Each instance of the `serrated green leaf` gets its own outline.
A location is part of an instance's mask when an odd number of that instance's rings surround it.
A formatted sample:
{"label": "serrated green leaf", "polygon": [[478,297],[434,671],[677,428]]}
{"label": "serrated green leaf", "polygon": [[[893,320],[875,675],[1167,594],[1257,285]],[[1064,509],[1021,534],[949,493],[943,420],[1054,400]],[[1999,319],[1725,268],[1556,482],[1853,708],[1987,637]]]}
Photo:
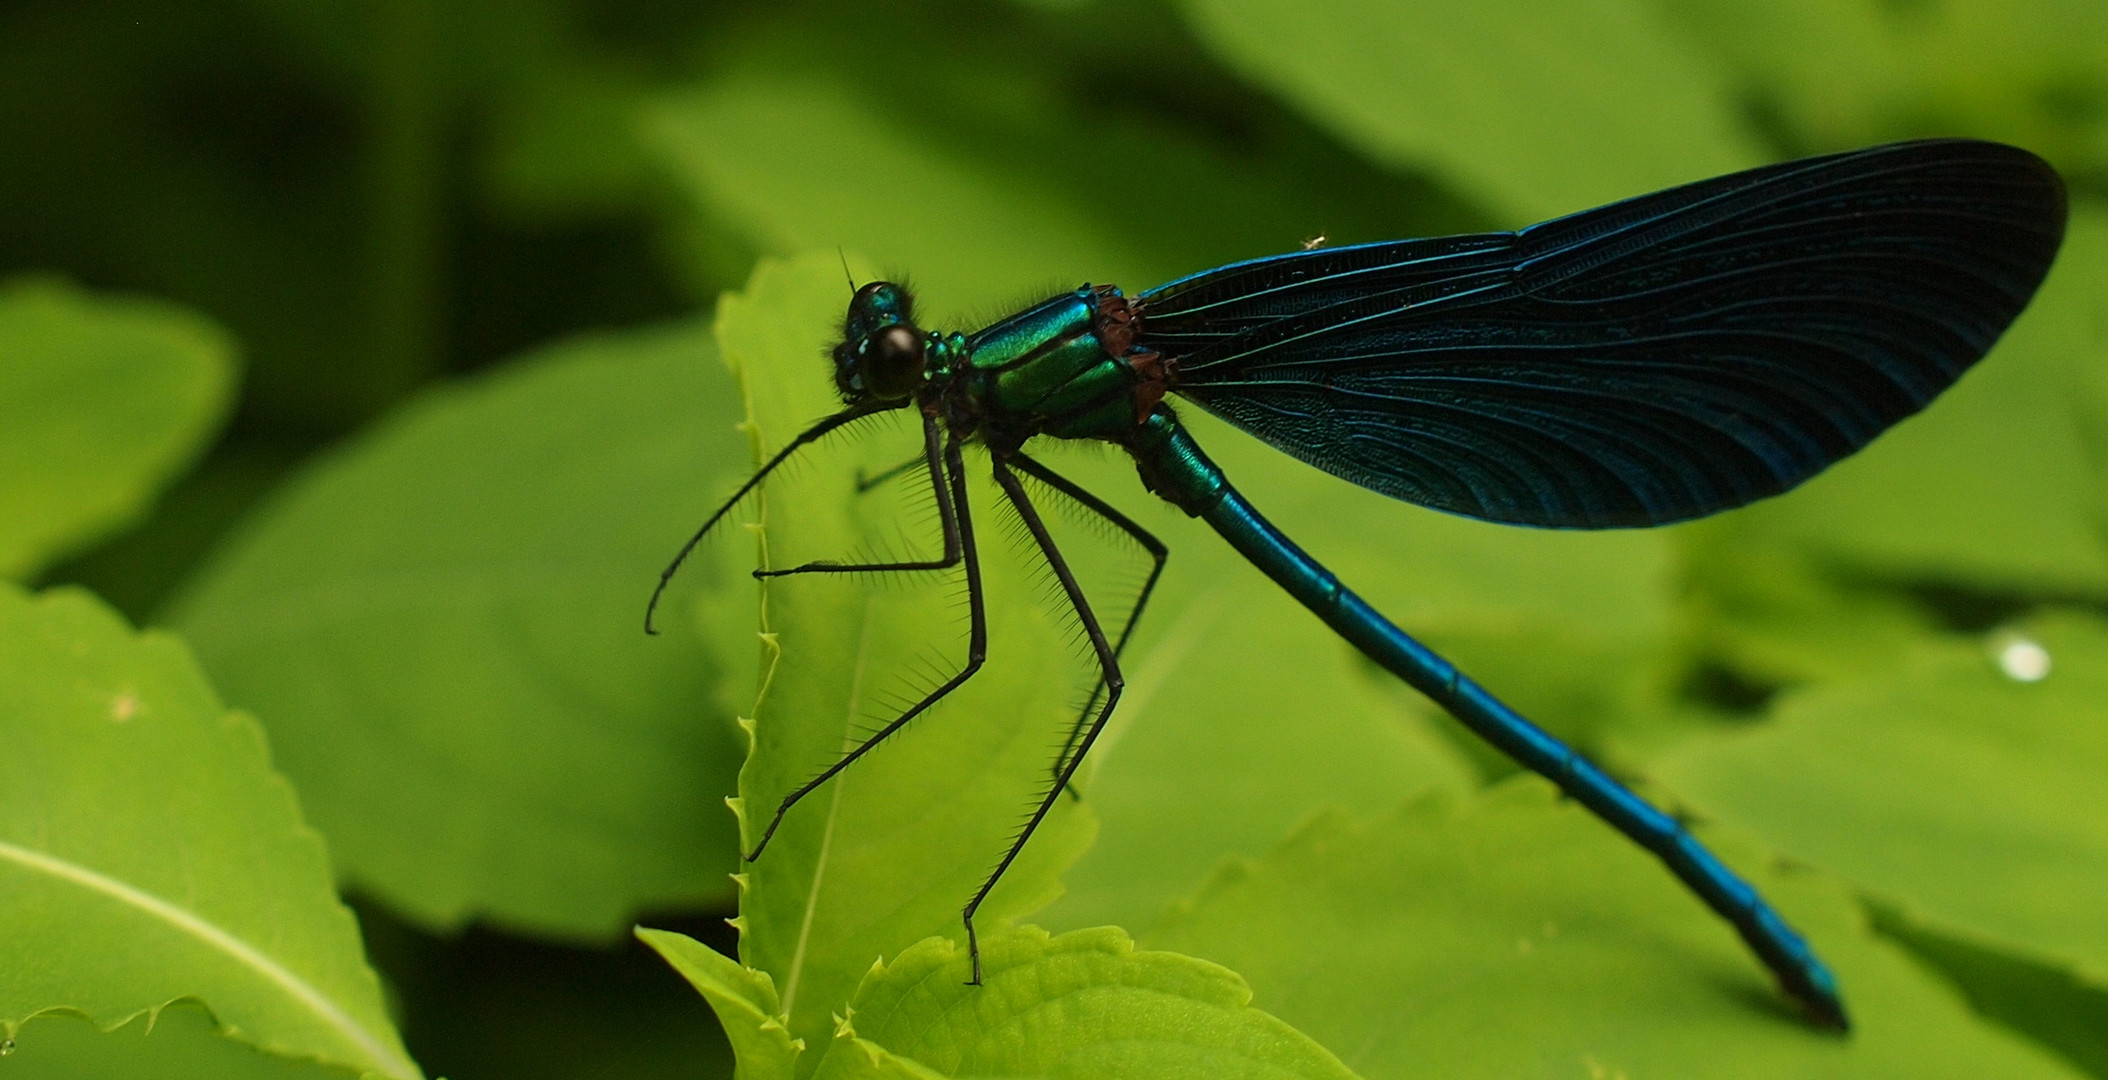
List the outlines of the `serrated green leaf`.
{"label": "serrated green leaf", "polygon": [[1183,5],[1195,27],[1226,60],[1380,160],[1404,167],[1429,167],[1489,204],[1512,226],[1757,164],[1762,156],[1736,123],[1725,75],[1658,24],[1651,9],[1640,2],[1570,0],[1460,4],[1334,3],[1317,19],[1306,6],[1279,0],[1193,0]]}
{"label": "serrated green leaf", "polygon": [[[1346,1064],[1368,1075],[1389,1077],[1634,1076],[2071,1077],[2045,1054],[1972,1018],[1957,997],[1867,934],[1847,896],[1827,879],[1766,870],[1752,879],[1811,939],[1840,977],[1855,1026],[1849,1037],[1817,1030],[1794,1016],[1734,934],[1643,852],[1535,779],[1525,777],[1461,807],[1426,801],[1367,826],[1335,814],[1315,819],[1265,859],[1230,867],[1145,945],[1193,953],[1233,967],[1251,981],[1258,1004],[1339,1053]],[[1726,851],[1747,866],[1747,852]]]}
{"label": "serrated green leaf", "polygon": [[735,1080],[791,1080],[805,1041],[793,1038],[769,973],[746,967],[685,935],[639,927],[637,937],[658,952],[708,1001],[724,1028],[736,1054]]}
{"label": "serrated green leaf", "polygon": [[[797,806],[747,874],[741,905],[741,961],[774,977],[795,1036],[817,1044],[871,962],[933,934],[964,934],[959,914],[1048,783],[1053,755],[1091,669],[1065,645],[1062,609],[1042,602],[1034,587],[1034,555],[1007,550],[982,460],[967,458],[988,603],[991,663],[924,718]],[[743,835],[751,851],[782,799],[961,665],[967,636],[962,575],[954,570],[882,588],[847,575],[809,575],[770,582],[764,603],[766,669],[751,753],[740,776]],[[745,388],[756,450],[779,447],[816,419],[840,409],[820,363],[845,301],[839,262],[824,257],[762,264],[749,288],[722,301],[718,331],[724,354]],[[883,469],[920,450],[921,438],[902,422],[838,441],[847,453],[816,451],[791,475],[773,478],[758,505],[766,566],[942,549],[928,505],[903,528],[896,497],[927,498],[928,481],[915,477],[859,497],[852,465]],[[984,932],[1058,894],[1056,875],[1091,839],[1089,807],[1061,799],[978,917]]]}
{"label": "serrated green leaf", "polygon": [[835,1042],[823,1066],[826,1080],[941,1080],[944,1075],[911,1059],[893,1054],[877,1044],[856,1036],[852,1027],[845,1023],[838,1030]]}
{"label": "serrated green leaf", "polygon": [[162,302],[133,298],[98,297],[56,281],[31,279],[0,285],[0,578],[17,578],[137,518],[155,495],[203,446],[224,416],[235,386],[235,348],[218,328],[190,311]]}
{"label": "serrated green leaf", "polygon": [[136,634],[91,596],[63,589],[35,598],[0,584],[0,730],[10,751],[0,758],[0,919],[11,931],[0,937],[0,1032],[15,1038],[23,1020],[52,1010],[74,1011],[110,1027],[189,996],[205,1002],[226,1032],[266,1050],[407,1078],[420,1077],[383,1010],[379,985],[363,958],[356,923],[334,896],[320,839],[302,821],[290,787],[270,767],[260,729],[245,715],[226,712],[180,642],[162,633]]}
{"label": "serrated green leaf", "polygon": [[112,1031],[102,1031],[79,1017],[49,1013],[24,1024],[16,1050],[2,1063],[10,1080],[107,1080],[116,1076],[129,1080],[356,1080],[360,1072],[267,1054],[218,1034],[210,1014],[194,1002],[174,1003],[151,1017],[137,1018]]}
{"label": "serrated green leaf", "polygon": [[815,1080],[870,1076],[1111,1078],[1167,1076],[1352,1078],[1335,1056],[1283,1022],[1249,1005],[1252,992],[1235,973],[1202,960],[1167,952],[1137,951],[1125,932],[1109,926],[1055,936],[1028,927],[984,940],[982,986],[966,985],[972,969],[965,951],[944,938],[921,942],[866,976]]}
{"label": "serrated green leaf", "polygon": [[[2074,616],[2045,620],[2025,631],[2050,657],[2049,675],[2038,682],[2020,682],[2000,669],[2000,658],[1970,644],[1928,644],[1893,671],[1807,690],[1780,703],[1774,721],[1738,735],[1690,746],[1657,763],[1654,773],[1705,812],[1756,831],[1780,849],[1853,881],[1922,915],[2034,954],[2065,959],[2108,986],[2108,929],[2100,918],[2101,898],[2108,895],[2108,820],[2098,810],[2108,779],[2108,624]],[[2019,639],[1992,638],[1991,649],[2024,648]]]}
{"label": "serrated green leaf", "polygon": [[[677,592],[660,641],[642,634],[643,607],[660,567],[743,463],[734,431],[738,404],[700,324],[583,340],[423,399],[313,468],[261,511],[175,608],[175,617],[229,697],[266,717],[283,769],[296,780],[345,877],[425,925],[448,929],[476,916],[542,934],[604,938],[619,933],[639,909],[728,899],[734,825],[719,801],[732,787],[738,739],[711,702],[726,667],[745,668],[745,645],[714,643],[678,612],[697,592]],[[718,605],[749,602],[742,586]],[[707,559],[691,572],[710,580]]]}

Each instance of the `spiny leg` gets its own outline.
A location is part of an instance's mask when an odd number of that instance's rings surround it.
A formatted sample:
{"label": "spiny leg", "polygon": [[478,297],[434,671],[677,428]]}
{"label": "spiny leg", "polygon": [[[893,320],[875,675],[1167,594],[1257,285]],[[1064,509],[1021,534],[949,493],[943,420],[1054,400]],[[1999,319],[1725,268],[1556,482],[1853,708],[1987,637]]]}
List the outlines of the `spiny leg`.
{"label": "spiny leg", "polygon": [[1075,745],[1074,750],[1000,862],[965,907],[962,914],[968,936],[973,986],[982,983],[982,973],[974,915],[1060,796],[1121,698],[1124,682],[1115,651],[1106,638],[1081,589],[1015,474],[1011,472],[1000,454],[993,462],[993,476],[1021,517],[1062,586],[1096,653],[1106,694],[1104,706]]}
{"label": "spiny leg", "polygon": [[[1125,619],[1114,647],[1115,658],[1124,657],[1125,650],[1168,561],[1168,548],[1153,534],[1095,495],[1021,452],[1014,452],[1009,460],[1020,470],[1041,481],[1124,532],[1144,548],[1152,557],[1153,565]],[[1053,765],[1054,774],[1059,775],[1095,709],[1104,684],[1093,683],[1092,692],[1071,726],[1063,746]],[[1081,798],[1071,784],[1063,787],[1073,796]]]}
{"label": "spiny leg", "polygon": [[923,462],[923,457],[917,456],[874,474],[867,475],[860,467],[855,480],[857,494],[864,494],[900,476]]}
{"label": "spiny leg", "polygon": [[758,858],[791,809],[801,799],[831,779],[972,677],[984,664],[987,641],[987,622],[978,551],[974,538],[964,478],[963,457],[958,440],[952,439],[944,446],[941,472],[948,475],[948,485],[940,486],[939,513],[945,517],[947,535],[956,537],[967,580],[970,626],[968,657],[961,670],[875,733],[858,744],[835,763],[785,797],[755,848],[743,857],[749,862]]}
{"label": "spiny leg", "polygon": [[644,622],[646,634],[657,635],[654,620],[655,611],[672,579],[695,549],[726,515],[774,471],[804,448],[840,428],[891,406],[854,405],[818,421],[778,451],[705,521],[685,543],[663,571],[647,605]]}
{"label": "spiny leg", "polygon": [[944,553],[940,559],[883,563],[848,564],[825,561],[809,562],[792,568],[754,571],[752,576],[762,579],[810,573],[908,572],[951,568],[959,563],[962,549],[958,527],[958,516],[954,511],[940,462],[943,442],[937,416],[925,413],[924,418],[925,450],[923,455],[910,464],[921,463],[926,465],[937,501],[943,529]]}

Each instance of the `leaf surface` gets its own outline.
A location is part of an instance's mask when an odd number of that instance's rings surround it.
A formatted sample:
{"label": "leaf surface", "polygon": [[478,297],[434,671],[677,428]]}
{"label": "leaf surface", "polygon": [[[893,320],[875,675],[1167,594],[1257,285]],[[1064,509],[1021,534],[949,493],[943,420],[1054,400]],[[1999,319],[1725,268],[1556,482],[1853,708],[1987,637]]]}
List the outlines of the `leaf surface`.
{"label": "leaf surface", "polygon": [[163,301],[97,296],[53,280],[23,279],[0,285],[0,578],[19,578],[142,515],[155,493],[195,456],[219,426],[236,388],[235,348],[221,330],[196,314]]}
{"label": "leaf surface", "polygon": [[1202,960],[1165,952],[1137,951],[1124,931],[1105,927],[1055,936],[1028,927],[984,941],[982,986],[965,985],[971,970],[965,952],[947,939],[928,939],[867,974],[816,1075],[821,1080],[876,1076],[1034,1077],[1114,1080],[1181,1075],[1213,1077],[1348,1080],[1353,1076],[1331,1053],[1271,1015],[1249,1006],[1251,992],[1234,973]]}
{"label": "leaf surface", "polygon": [[[1775,720],[1739,734],[1692,745],[1657,763],[1656,774],[1705,813],[1756,832],[1771,844],[1935,921],[2019,951],[2073,963],[2098,985],[2108,986],[2108,934],[2098,900],[2108,896],[2108,817],[2099,812],[2100,794],[2108,788],[2108,623],[2067,615],[2024,628],[2021,636],[1993,635],[1982,644],[1929,644],[1908,655],[1898,669],[1802,691],[1779,705]],[[2018,681],[2000,668],[2001,658],[2031,645],[2046,650],[2050,671],[2038,682]]]}
{"label": "leaf surface", "polygon": [[11,1080],[105,1080],[116,1076],[129,1080],[355,1080],[360,1072],[266,1054],[218,1034],[210,1014],[193,1002],[178,1002],[148,1018],[137,1018],[114,1030],[102,1031],[78,1016],[56,1013],[42,1015],[24,1026],[15,1052],[4,1062]]}
{"label": "leaf surface", "polygon": [[[620,933],[638,909],[728,900],[733,824],[719,801],[732,789],[738,739],[713,696],[726,668],[745,668],[745,646],[718,642],[689,613],[716,580],[706,559],[672,596],[663,640],[642,634],[643,605],[665,561],[741,465],[736,401],[700,325],[677,326],[564,344],[501,372],[432,393],[307,471],[259,511],[175,608],[175,617],[229,697],[266,718],[281,763],[331,842],[342,875],[428,927],[447,929],[479,916],[540,934],[605,939]],[[725,603],[751,602],[741,587]]]}
{"label": "leaf surface", "polygon": [[1404,167],[1429,167],[1491,205],[1510,227],[1760,163],[1760,153],[1736,122],[1724,74],[1662,26],[1645,3],[1525,0],[1467,4],[1400,4],[1371,0],[1328,5],[1323,18],[1284,0],[1195,0],[1183,5],[1194,25],[1220,56],[1381,161]]}
{"label": "leaf surface", "polygon": [[1735,935],[1641,851],[1535,779],[1516,780],[1462,806],[1431,799],[1367,825],[1334,813],[1316,818],[1264,859],[1232,865],[1146,945],[1188,952],[1233,966],[1252,983],[1258,1004],[1317,1039],[1364,1075],[1389,1077],[1634,1076],[1779,1077],[2073,1077],[2040,1051],[1973,1018],[1956,996],[1867,933],[1846,895],[1827,879],[1766,871],[1752,879],[1812,941],[1839,974],[1855,1026],[1849,1037],[1820,1031],[1793,1015]]}
{"label": "leaf surface", "polygon": [[2108,162],[2108,119],[2095,109],[2070,107],[2108,92],[2108,11],[2089,0],[1953,0],[1916,9],[1810,0],[1671,0],[1660,8],[1689,31],[1691,40],[1729,66],[1796,145],[1835,150],[1909,137],[1969,135],[2022,145],[2042,154],[2069,177],[2099,172]]}
{"label": "leaf surface", "polygon": [[406,1078],[421,1077],[390,1024],[352,916],[335,898],[321,841],[303,822],[289,785],[272,770],[259,727],[247,716],[226,711],[180,641],[161,633],[137,634],[91,596],[65,589],[34,597],[0,584],[0,727],[10,751],[0,758],[0,918],[11,930],[0,938],[0,1033],[12,1038],[26,1019],[50,1011],[75,1011],[108,1028],[182,998],[203,1000],[226,1032],[264,1050]]}

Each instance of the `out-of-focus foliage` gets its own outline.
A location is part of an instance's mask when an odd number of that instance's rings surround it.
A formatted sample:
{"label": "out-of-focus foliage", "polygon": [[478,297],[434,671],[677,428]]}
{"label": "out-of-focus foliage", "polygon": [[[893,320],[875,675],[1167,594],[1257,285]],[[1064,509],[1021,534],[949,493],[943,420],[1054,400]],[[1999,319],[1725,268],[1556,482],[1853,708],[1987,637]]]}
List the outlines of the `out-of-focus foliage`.
{"label": "out-of-focus foliage", "polygon": [[1692,44],[1725,61],[1726,74],[1745,94],[1765,133],[1798,153],[1904,138],[1965,133],[2027,146],[2056,163],[2066,176],[2097,191],[2108,178],[2108,10],[2089,0],[1686,0],[1657,0],[1657,7],[1685,29]]}
{"label": "out-of-focus foliage", "polygon": [[190,462],[221,420],[234,388],[232,346],[217,328],[189,312],[159,302],[94,297],[53,280],[26,280],[0,285],[0,577],[19,577],[138,517],[156,489]]}
{"label": "out-of-focus foliage", "polygon": [[[1276,990],[1261,1000],[1328,1045],[1345,1048],[1347,1063],[1366,1076],[1626,1075],[1929,1077],[2063,1077],[2072,1075],[2047,1055],[1968,1020],[1957,994],[1928,982],[1895,947],[1871,938],[1846,889],[1832,879],[1768,869],[1753,880],[1814,941],[1848,988],[1857,1026],[1848,1040],[1784,1021],[1761,972],[1748,963],[1734,934],[1697,906],[1643,854],[1533,779],[1520,777],[1460,807],[1429,800],[1363,825],[1336,814],[1318,816],[1261,859],[1230,864],[1146,943],[1215,959]],[[1437,1034],[1468,1026],[1476,1036],[1465,1040]]]}
{"label": "out-of-focus foliage", "polygon": [[[2067,722],[2108,700],[2108,627],[2093,617],[2067,616],[2021,627],[1985,643],[1926,643],[1887,673],[1800,690],[1781,701],[1773,723],[1695,743],[1659,763],[1660,776],[1710,814],[1731,817],[1815,865],[1850,869],[1868,891],[1908,903],[1911,913],[2013,948],[2063,957],[2097,978],[2108,977],[2108,930],[2091,898],[2108,893],[2108,819],[2087,810],[2100,795],[2099,777],[2108,769],[2108,725]],[[2045,649],[2055,678],[2018,682],[2001,669],[2034,648]],[[1981,881],[2006,882],[2003,888],[1984,889]]]}
{"label": "out-of-focus foliage", "polygon": [[1276,0],[1188,0],[1181,6],[1226,61],[1309,112],[1313,118],[1386,162],[1438,174],[1514,227],[1688,180],[1757,165],[1763,158],[1750,131],[1736,123],[1726,73],[1697,56],[1640,0],[1496,0],[1472,5],[1402,4],[1368,0],[1330,5],[1323,19]]}
{"label": "out-of-focus foliage", "polygon": [[[722,370],[708,363],[708,326],[692,323],[615,339],[587,339],[420,399],[286,484],[198,576],[171,614],[229,695],[272,717],[275,753],[327,835],[342,878],[428,926],[450,931],[475,916],[553,936],[608,940],[625,934],[634,911],[729,901],[731,822],[723,810],[739,751],[730,719],[712,713],[724,667],[696,657],[735,655],[728,641],[701,641],[691,618],[670,618],[668,640],[638,647],[640,600],[667,546],[698,514],[697,470],[714,461],[727,473],[738,455],[736,392]],[[746,595],[718,581],[713,603],[738,604]]]}
{"label": "out-of-focus foliage", "polygon": [[[71,617],[88,651],[0,651],[0,703],[102,693],[100,678],[181,678],[197,731],[157,748],[115,746],[148,719],[69,735],[51,710],[0,714],[17,849],[48,854],[69,834],[111,856],[100,874],[216,925],[287,971],[364,972],[319,877],[326,858],[354,900],[391,1001],[326,990],[376,1041],[452,1077],[740,1076],[1232,1073],[1247,1064],[1387,1076],[2108,1075],[2108,972],[2093,911],[2108,903],[2098,822],[2108,577],[2108,9],[2087,0],[1609,0],[1317,5],[1276,0],[702,4],[657,0],[19,0],[0,11],[0,397],[0,575],[93,588],[134,620],[184,632],[212,683],[75,592],[12,601],[30,622]],[[932,550],[932,496],[912,475],[858,496],[849,478],[917,451],[912,422],[873,424],[831,441],[748,504],[674,585],[655,641],[637,626],[657,569],[740,475],[831,404],[823,350],[847,298],[840,267],[909,277],[925,324],[964,329],[1083,279],[1133,288],[1319,238],[1336,243],[1505,226],[1757,162],[1899,138],[1962,134],[2010,140],[2049,157],[2072,184],[2073,231],[2041,297],[1977,373],[1864,453],[1786,497],[1676,530],[1591,534],[1501,530],[1353,490],[1200,415],[1194,432],[1261,508],[1371,600],[1547,726],[1700,821],[1839,967],[1858,1028],[1845,1040],[1799,1026],[1731,935],[1645,859],[1362,661],[1205,531],[1140,490],[1124,457],[1063,446],[1040,454],[1168,541],[1171,564],[1127,657],[1128,695],[1083,775],[980,918],[1012,981],[962,987],[959,910],[1013,835],[1086,691],[1091,667],[1015,520],[968,457],[991,603],[990,663],[964,691],[801,804],[736,886],[724,878],[785,794],[963,659],[960,578],[745,581],[747,566]],[[66,907],[0,967],[8,1020],[69,1003],[104,1025],[186,994],[203,1001],[107,1034],[64,1014],[20,1025],[0,1067],[39,1076],[411,1073],[245,1011],[284,1005],[153,947],[157,930]],[[1033,488],[1100,613],[1124,610],[1147,567],[1142,552]],[[238,885],[249,903],[299,900],[264,931],[216,905]],[[298,858],[227,864],[306,817]],[[258,717],[272,758],[223,722],[215,693]],[[217,799],[262,783],[281,805],[259,819]]]}

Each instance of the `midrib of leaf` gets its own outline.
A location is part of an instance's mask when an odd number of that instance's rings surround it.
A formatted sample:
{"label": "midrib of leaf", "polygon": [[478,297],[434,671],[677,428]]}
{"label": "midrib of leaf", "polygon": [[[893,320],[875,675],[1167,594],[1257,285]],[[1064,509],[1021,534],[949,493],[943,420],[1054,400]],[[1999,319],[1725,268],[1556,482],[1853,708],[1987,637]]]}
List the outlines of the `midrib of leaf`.
{"label": "midrib of leaf", "polygon": [[[787,977],[781,1006],[784,1016],[792,1015],[817,904],[831,851],[831,846],[846,776],[846,771],[834,778],[820,847]],[[863,607],[857,650],[852,669],[852,681],[844,712],[843,754],[853,749],[852,731],[864,684],[875,597],[867,596]]]}
{"label": "midrib of leaf", "polygon": [[74,863],[0,840],[0,857],[127,904],[188,934],[244,964],[292,996],[369,1056],[370,1060],[384,1063],[392,1076],[410,1078],[423,1077],[420,1069],[375,1037],[312,985],[226,930],[159,897]]}

